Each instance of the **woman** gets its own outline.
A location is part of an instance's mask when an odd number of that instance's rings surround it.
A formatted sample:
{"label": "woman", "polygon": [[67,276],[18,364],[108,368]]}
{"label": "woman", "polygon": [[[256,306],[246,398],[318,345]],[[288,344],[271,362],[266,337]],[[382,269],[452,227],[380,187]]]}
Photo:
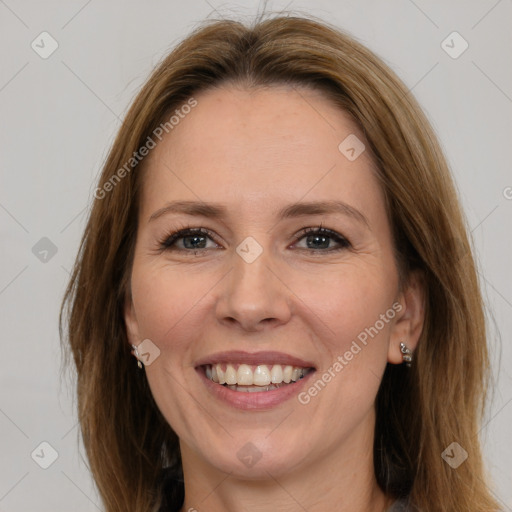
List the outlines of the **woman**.
{"label": "woman", "polygon": [[341,31],[313,19],[279,16],[246,26],[234,21],[213,21],[196,30],[159,65],[132,104],[103,169],[62,312],[78,376],[78,412],[91,469],[107,511],[276,510],[399,511],[499,511],[488,487],[478,438],[489,368],[482,303],[464,220],[447,166],[431,127],[407,88],[379,58]]}

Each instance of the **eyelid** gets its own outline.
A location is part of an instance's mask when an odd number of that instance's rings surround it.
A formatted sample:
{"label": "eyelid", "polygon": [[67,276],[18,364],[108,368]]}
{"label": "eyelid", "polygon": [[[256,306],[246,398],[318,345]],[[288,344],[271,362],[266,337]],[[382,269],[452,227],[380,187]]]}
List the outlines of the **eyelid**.
{"label": "eyelid", "polygon": [[[210,230],[206,228],[201,227],[183,226],[185,227],[178,228],[171,233],[166,235],[158,241],[159,247],[163,250],[170,249],[176,241],[187,236],[192,236],[196,234],[203,235],[208,237],[213,240],[217,245],[218,243],[215,239],[215,234]],[[197,249],[203,251],[207,249],[205,249]]]}
{"label": "eyelid", "polygon": [[310,235],[318,234],[323,235],[323,234],[327,235],[336,241],[335,242],[341,245],[341,247],[324,250],[302,249],[311,252],[325,253],[332,252],[338,250],[351,248],[352,244],[348,238],[342,234],[334,230],[324,227],[320,224],[319,226],[315,227],[308,227],[301,229],[299,233],[294,236],[296,242],[300,241],[303,237]]}

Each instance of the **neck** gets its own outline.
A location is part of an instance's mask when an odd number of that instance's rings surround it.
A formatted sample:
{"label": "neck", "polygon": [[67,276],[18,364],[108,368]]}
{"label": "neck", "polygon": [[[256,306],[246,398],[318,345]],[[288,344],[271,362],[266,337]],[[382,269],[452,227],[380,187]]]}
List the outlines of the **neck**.
{"label": "neck", "polygon": [[211,512],[229,512],[243,510],[254,512],[262,512],[271,509],[287,512],[323,512],[327,509],[335,510],[339,512],[385,512],[394,501],[381,490],[375,478],[373,456],[374,415],[370,414],[368,419],[358,426],[340,447],[330,447],[325,452],[303,460],[301,464],[290,471],[276,473],[270,466],[266,472],[269,478],[253,480],[221,472],[185,444],[181,443],[185,490],[185,501],[181,512],[199,510],[207,510]]}

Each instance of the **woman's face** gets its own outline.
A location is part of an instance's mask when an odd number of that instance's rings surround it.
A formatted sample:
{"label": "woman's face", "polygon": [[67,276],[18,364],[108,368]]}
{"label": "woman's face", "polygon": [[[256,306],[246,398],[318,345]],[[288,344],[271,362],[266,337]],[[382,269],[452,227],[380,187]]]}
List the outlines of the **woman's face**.
{"label": "woman's face", "polygon": [[[184,459],[229,473],[261,478],[307,468],[319,461],[350,454],[353,461],[372,452],[375,399],[387,362],[400,363],[399,341],[410,339],[412,329],[406,295],[399,292],[391,235],[383,195],[371,169],[372,161],[362,145],[363,136],[347,116],[316,91],[281,87],[251,90],[227,86],[195,95],[197,105],[173,127],[147,158],[131,282],[131,298],[125,308],[130,343],[141,345],[147,378],[158,407],[180,439]],[[184,228],[203,229],[199,233],[182,234],[173,241],[169,236]],[[216,374],[232,383],[233,389],[209,379]],[[259,386],[248,392],[248,383],[257,381]]]}

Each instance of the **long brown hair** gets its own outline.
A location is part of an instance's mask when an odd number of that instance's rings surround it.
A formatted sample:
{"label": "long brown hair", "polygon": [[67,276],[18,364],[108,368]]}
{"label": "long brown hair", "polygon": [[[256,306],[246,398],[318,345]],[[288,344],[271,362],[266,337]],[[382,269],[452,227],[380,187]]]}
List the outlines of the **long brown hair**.
{"label": "long brown hair", "polygon": [[[126,164],[170,113],[200,91],[229,81],[251,87],[283,83],[317,88],[352,117],[365,134],[387,202],[389,219],[393,230],[398,267],[405,278],[413,268],[422,271],[426,289],[425,323],[411,369],[388,364],[377,396],[374,462],[377,481],[386,494],[396,497],[408,495],[418,510],[442,512],[486,512],[500,510],[487,484],[477,432],[485,410],[489,367],[483,306],[466,224],[445,158],[428,121],[408,89],[378,57],[347,34],[310,16],[279,16],[257,19],[249,26],[233,20],[206,21],[163,60],[140,91],[127,114],[104,165],[93,204],[61,312],[60,327],[67,364],[71,348],[77,374],[78,417],[91,470],[107,512],[156,511],[162,498],[157,483],[163,466],[181,466],[178,439],[155,404],[145,376],[139,373],[129,349],[122,310],[129,290],[129,280],[137,226],[138,205],[144,161],[126,169]],[[454,441],[468,453],[468,459],[454,470],[440,455]]]}

